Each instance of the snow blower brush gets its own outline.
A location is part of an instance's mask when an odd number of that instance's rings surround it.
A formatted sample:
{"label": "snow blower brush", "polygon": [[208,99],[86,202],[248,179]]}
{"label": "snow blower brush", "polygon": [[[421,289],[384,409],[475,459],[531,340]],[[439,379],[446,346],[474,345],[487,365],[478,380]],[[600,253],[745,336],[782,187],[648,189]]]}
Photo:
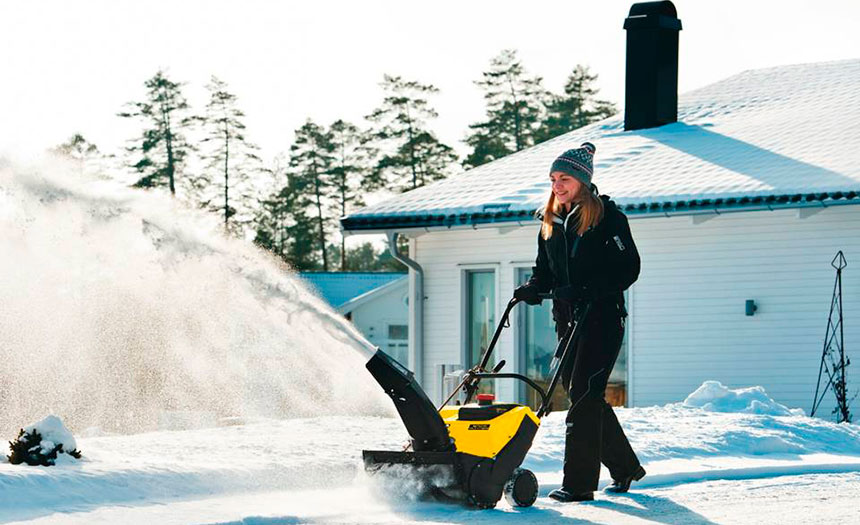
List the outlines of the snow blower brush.
{"label": "snow blower brush", "polygon": [[[520,374],[499,372],[506,362],[501,361],[490,371],[486,370],[494,348],[503,329],[509,326],[509,314],[519,300],[511,299],[479,364],[466,372],[463,379],[437,411],[409,370],[379,349],[365,366],[393,401],[411,439],[402,451],[364,450],[363,457],[366,471],[373,475],[389,475],[404,482],[414,482],[421,492],[418,496],[457,501],[480,508],[493,508],[503,495],[512,507],[528,507],[534,503],[538,494],[538,483],[534,474],[521,466],[539,427],[541,418],[551,410],[550,401],[573,342],[578,336],[590,305],[581,308],[556,349],[550,369],[551,380],[546,391],[531,379]],[[521,380],[538,393],[541,403],[536,412],[526,405],[507,403],[494,403],[494,395],[477,393],[481,380],[498,378]],[[466,395],[463,405],[447,405],[461,390]],[[474,396],[478,403],[471,403]]]}

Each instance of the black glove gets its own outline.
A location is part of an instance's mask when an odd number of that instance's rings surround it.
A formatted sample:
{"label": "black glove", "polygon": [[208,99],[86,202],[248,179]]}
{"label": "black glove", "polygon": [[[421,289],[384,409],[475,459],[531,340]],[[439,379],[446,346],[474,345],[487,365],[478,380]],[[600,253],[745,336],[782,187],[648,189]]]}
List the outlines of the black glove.
{"label": "black glove", "polygon": [[518,287],[514,290],[514,298],[525,302],[530,305],[539,305],[542,301],[536,286],[528,284],[525,284]]}

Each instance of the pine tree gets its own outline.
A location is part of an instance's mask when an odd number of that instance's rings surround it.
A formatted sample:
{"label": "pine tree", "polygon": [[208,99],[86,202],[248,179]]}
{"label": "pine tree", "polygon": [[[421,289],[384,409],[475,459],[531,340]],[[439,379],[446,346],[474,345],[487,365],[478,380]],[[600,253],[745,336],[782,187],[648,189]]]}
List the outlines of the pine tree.
{"label": "pine tree", "polygon": [[160,70],[145,83],[147,99],[143,102],[132,102],[128,104],[132,110],[119,113],[119,117],[140,119],[146,125],[137,143],[128,148],[129,153],[141,155],[131,166],[142,176],[133,186],[137,187],[155,187],[167,185],[172,195],[176,194],[176,179],[191,148],[182,132],[192,123],[192,117],[188,115],[189,107],[181,91],[182,84],[173,82],[166,77],[164,71]]}
{"label": "pine tree", "polygon": [[317,241],[321,253],[323,270],[328,272],[328,263],[326,239],[327,233],[331,228],[332,219],[325,211],[332,191],[331,172],[334,160],[331,136],[321,127],[309,120],[295,132],[295,141],[290,150],[290,164],[291,188],[300,195],[296,206],[312,207],[316,215],[317,229]]}
{"label": "pine tree", "polygon": [[403,191],[416,188],[449,175],[453,164],[458,160],[452,148],[440,142],[427,127],[427,121],[439,115],[429,104],[425,97],[439,92],[436,87],[414,81],[407,81],[398,76],[385,75],[381,86],[386,94],[381,105],[365,118],[375,125],[374,137],[382,143],[382,149],[386,151],[376,164],[376,175],[385,180],[388,186]]}
{"label": "pine tree", "polygon": [[474,167],[523,149],[535,144],[535,134],[543,117],[546,94],[541,77],[528,77],[514,50],[503,50],[499,55],[491,60],[490,69],[482,74],[483,78],[475,83],[483,89],[487,108],[486,121],[470,125],[473,131],[466,139],[466,143],[472,147],[472,152],[465,161],[466,167]]}
{"label": "pine tree", "polygon": [[315,239],[315,225],[313,219],[307,215],[306,202],[287,173],[287,162],[277,156],[271,167],[264,170],[272,178],[267,198],[261,200],[255,220],[256,235],[254,242],[259,246],[272,252],[298,270],[313,270],[321,268],[321,264],[313,247]]}
{"label": "pine tree", "polygon": [[469,168],[476,167],[481,165],[503,157],[513,152],[506,144],[503,134],[495,132],[495,127],[491,121],[469,125],[474,132],[466,138],[465,143],[472,147],[472,151],[468,155],[464,161],[464,167]]}
{"label": "pine tree", "polygon": [[[352,248],[347,248],[345,253],[346,265],[346,269],[341,271],[366,272],[392,271],[397,272],[405,272],[409,269],[402,263],[393,258],[393,257],[386,248],[378,248],[368,241]],[[341,246],[330,244],[330,251],[340,255]]]}
{"label": "pine tree", "polygon": [[237,97],[228,91],[226,83],[214,76],[206,87],[210,96],[203,122],[205,134],[202,142],[211,146],[202,159],[207,162],[205,174],[197,180],[195,184],[200,192],[197,198],[201,205],[222,214],[225,230],[235,234],[241,233],[245,225],[251,221],[256,201],[250,178],[251,174],[260,170],[260,159],[257,154],[258,147],[247,140],[244,134],[246,128],[243,122],[244,114],[237,106]]}
{"label": "pine tree", "polygon": [[288,184],[262,201],[256,220],[256,236],[254,241],[257,245],[274,253],[298,271],[320,269],[321,264],[314,246],[317,242],[314,219],[307,214],[302,197],[293,184]]}
{"label": "pine tree", "polygon": [[90,142],[78,132],[70,137],[67,141],[53,148],[50,152],[70,160],[78,165],[79,175],[83,176],[87,171],[88,166],[100,159],[100,152],[96,145]]}
{"label": "pine tree", "polygon": [[577,65],[567,79],[563,95],[552,95],[547,105],[547,115],[537,135],[538,142],[555,137],[612,115],[617,111],[612,103],[604,100],[596,99],[599,90],[593,86],[599,75],[590,73],[587,66]]}
{"label": "pine tree", "polygon": [[[330,180],[333,187],[334,213],[336,217],[343,217],[351,207],[364,205],[362,194],[380,189],[383,185],[381,178],[371,170],[370,162],[376,155],[376,149],[370,145],[369,133],[361,132],[357,126],[342,120],[337,120],[328,128],[333,152],[333,160]],[[339,253],[340,263],[340,271],[346,271],[346,258],[345,239],[342,234]]]}

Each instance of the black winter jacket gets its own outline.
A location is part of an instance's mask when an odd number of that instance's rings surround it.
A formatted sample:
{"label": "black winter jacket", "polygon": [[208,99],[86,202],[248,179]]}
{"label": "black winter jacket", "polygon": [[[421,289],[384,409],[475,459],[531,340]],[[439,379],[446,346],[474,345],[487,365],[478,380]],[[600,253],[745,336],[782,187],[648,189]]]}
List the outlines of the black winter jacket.
{"label": "black winter jacket", "polygon": [[[577,234],[575,222],[569,213],[567,217],[554,217],[553,235],[546,241],[538,234],[538,252],[532,276],[528,283],[542,293],[567,285],[583,290],[584,296],[592,299],[597,309],[616,309],[620,315],[625,316],[623,292],[637,280],[640,270],[640,258],[630,231],[627,218],[607,196],[600,196],[604,204],[604,217],[596,226],[586,231],[581,237]],[[570,320],[570,305],[556,299],[553,306],[553,317],[557,323],[565,323]]]}

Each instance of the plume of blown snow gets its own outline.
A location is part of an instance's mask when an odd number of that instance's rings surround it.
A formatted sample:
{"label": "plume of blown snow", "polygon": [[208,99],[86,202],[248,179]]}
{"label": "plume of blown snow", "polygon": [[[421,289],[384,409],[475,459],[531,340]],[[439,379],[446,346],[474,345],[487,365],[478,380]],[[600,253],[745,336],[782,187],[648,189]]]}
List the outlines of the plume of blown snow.
{"label": "plume of blown snow", "polygon": [[249,243],[223,236],[217,220],[203,213],[188,209],[161,192],[134,190],[105,181],[79,181],[72,170],[55,164],[24,168],[0,160],[0,358],[0,432],[11,432],[49,413],[58,415],[73,429],[97,428],[111,432],[132,432],[154,429],[171,414],[204,414],[206,419],[257,417],[297,417],[324,414],[391,414],[390,403],[363,367],[372,347],[355,328],[305,287],[292,270]]}

